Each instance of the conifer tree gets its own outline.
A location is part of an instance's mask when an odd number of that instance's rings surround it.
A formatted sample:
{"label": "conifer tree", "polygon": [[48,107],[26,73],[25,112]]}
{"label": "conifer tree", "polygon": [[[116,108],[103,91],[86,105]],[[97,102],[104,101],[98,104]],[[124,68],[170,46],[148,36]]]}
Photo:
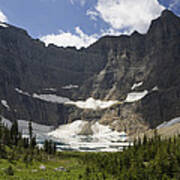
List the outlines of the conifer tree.
{"label": "conifer tree", "polygon": [[28,126],[29,130],[29,134],[30,140],[32,140],[33,132],[32,125],[32,121],[30,119]]}
{"label": "conifer tree", "polygon": [[17,145],[17,144],[19,137],[18,127],[18,123],[17,120],[15,120],[12,126],[10,131],[12,143],[15,145]]}

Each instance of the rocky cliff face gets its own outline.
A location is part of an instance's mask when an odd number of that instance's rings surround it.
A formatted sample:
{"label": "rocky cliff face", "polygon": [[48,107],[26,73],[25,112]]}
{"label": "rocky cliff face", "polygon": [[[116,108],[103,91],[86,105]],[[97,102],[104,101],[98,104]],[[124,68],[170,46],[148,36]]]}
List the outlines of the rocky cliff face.
{"label": "rocky cliff face", "polygon": [[[163,121],[167,121],[175,117],[180,116],[180,50],[180,18],[174,15],[171,11],[165,10],[160,17],[152,22],[147,34],[140,34],[136,31],[130,36],[122,36],[116,37],[108,36],[104,37],[86,49],[77,50],[73,48],[59,48],[53,45],[46,47],[41,41],[31,39],[26,32],[22,30],[9,25],[7,28],[0,27],[0,100],[6,100],[10,107],[9,109],[2,103],[1,107],[3,115],[13,120],[14,118],[32,120],[40,123],[57,125],[73,121],[78,119],[87,120],[98,120],[102,123],[111,125],[112,128],[119,130],[126,130],[131,133],[140,132],[144,131],[149,128],[154,128]],[[36,98],[33,93],[40,94],[55,94],[58,96],[67,97],[74,101],[80,100],[85,101],[90,97],[108,102],[111,100],[117,101],[112,106],[92,108],[76,106],[72,103],[67,104],[49,102]],[[89,104],[98,104],[93,101],[88,101]]]}

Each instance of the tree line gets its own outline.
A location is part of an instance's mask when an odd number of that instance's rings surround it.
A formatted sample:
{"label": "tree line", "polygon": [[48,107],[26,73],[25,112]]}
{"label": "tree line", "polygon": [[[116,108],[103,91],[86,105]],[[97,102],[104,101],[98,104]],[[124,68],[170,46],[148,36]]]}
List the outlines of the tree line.
{"label": "tree line", "polygon": [[155,130],[154,138],[148,139],[145,134],[143,140],[139,139],[134,142],[134,146],[130,147],[122,152],[114,153],[104,153],[86,154],[82,157],[82,161],[86,164],[86,168],[83,174],[79,175],[80,179],[95,180],[107,179],[120,180],[180,180],[180,136],[175,136],[175,137],[162,140]]}
{"label": "tree line", "polygon": [[56,145],[53,141],[49,140],[45,140],[43,149],[40,149],[37,147],[36,138],[33,134],[32,122],[30,120],[29,123],[28,127],[29,129],[29,137],[23,137],[22,133],[19,131],[18,124],[17,120],[15,120],[10,128],[6,127],[2,122],[2,118],[0,116],[0,158],[3,158],[11,160],[9,161],[17,160],[19,152],[22,152],[21,156],[21,158],[23,154],[23,158],[22,158],[25,163],[32,162],[34,158],[38,157],[39,158],[41,153],[42,154],[44,153],[51,154],[55,154],[56,152]]}

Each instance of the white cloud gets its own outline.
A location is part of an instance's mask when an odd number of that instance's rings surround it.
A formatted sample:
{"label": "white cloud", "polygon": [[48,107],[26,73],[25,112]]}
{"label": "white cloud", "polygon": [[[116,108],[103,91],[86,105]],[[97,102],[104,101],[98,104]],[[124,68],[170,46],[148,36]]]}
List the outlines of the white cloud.
{"label": "white cloud", "polygon": [[111,26],[111,28],[122,31],[123,29],[127,30],[131,33],[134,29],[142,33],[146,32],[152,19],[154,19],[158,17],[164,8],[157,0],[135,0],[137,1],[131,0],[98,0],[98,1],[95,7],[95,12],[98,13],[98,16],[107,23]]}
{"label": "white cloud", "polygon": [[7,22],[8,20],[4,13],[0,10],[0,22]]}
{"label": "white cloud", "polygon": [[116,29],[112,28],[108,28],[110,29],[102,29],[100,30],[101,34],[101,36],[111,35],[112,36],[119,36],[123,34],[124,35],[129,35],[133,32],[129,31],[120,31]]}
{"label": "white cloud", "polygon": [[56,44],[58,46],[66,47],[70,46],[74,46],[78,49],[80,49],[82,47],[87,47],[91,44],[95,42],[99,38],[97,34],[89,35],[85,34],[80,28],[81,27],[77,27],[75,28],[75,32],[74,34],[70,32],[65,32],[61,30],[60,29],[59,34],[52,34],[45,36],[41,37],[40,39],[46,43],[46,45],[51,44]]}
{"label": "white cloud", "polygon": [[[117,35],[125,34],[130,35],[135,29],[141,33],[145,33],[148,29],[151,21],[159,16],[161,12],[165,9],[164,6],[160,5],[157,0],[135,0],[137,1],[131,0],[97,0],[96,6],[92,9],[87,10],[86,15],[91,17],[90,18],[96,21],[100,18],[109,25],[109,29],[101,29],[99,33],[95,34],[89,35],[85,33],[78,27],[75,28],[75,33],[67,31],[67,32],[60,30],[58,34],[52,34],[41,37],[41,40],[45,42],[47,46],[50,43],[63,47],[74,46],[78,49],[82,47],[87,47],[93,43],[99,38],[106,35],[114,35],[119,36]],[[72,4],[79,3],[83,6],[86,2],[86,0],[69,0]]]}
{"label": "white cloud", "polygon": [[74,3],[78,3],[82,6],[84,6],[86,2],[86,0],[70,0],[71,4],[74,5]]}
{"label": "white cloud", "polygon": [[93,11],[89,9],[88,11],[87,9],[86,15],[91,17],[90,18],[90,19],[96,21],[97,19],[98,13],[95,11]]}

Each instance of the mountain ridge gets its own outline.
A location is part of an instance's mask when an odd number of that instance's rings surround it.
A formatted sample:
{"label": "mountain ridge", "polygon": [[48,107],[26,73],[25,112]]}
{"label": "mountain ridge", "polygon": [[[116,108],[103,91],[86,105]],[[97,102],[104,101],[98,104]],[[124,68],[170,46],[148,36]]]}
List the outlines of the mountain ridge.
{"label": "mountain ridge", "polygon": [[[1,100],[6,100],[10,107],[9,111],[1,103],[2,115],[10,119],[21,119],[32,120],[39,123],[55,126],[80,119],[85,120],[90,120],[98,119],[101,123],[110,125],[112,128],[120,131],[125,129],[130,133],[135,133],[145,131],[150,128],[154,128],[164,121],[180,116],[180,94],[178,93],[180,89],[180,78],[178,78],[180,65],[179,61],[180,49],[180,18],[176,16],[168,10],[164,10],[159,18],[153,20],[147,33],[142,35],[136,31],[129,35],[122,35],[117,37],[109,36],[102,37],[96,42],[88,47],[77,50],[72,47],[66,48],[58,47],[52,44],[47,46],[42,42],[31,38],[26,31],[19,29],[7,24],[8,28],[0,27],[0,96]],[[67,105],[49,102],[39,99],[33,97],[33,93],[42,94],[51,94],[69,98],[75,101],[81,100],[84,101],[91,97],[100,101],[117,100],[125,103],[116,104],[106,109],[99,109],[95,110],[89,109],[81,109],[73,105]],[[132,96],[132,93],[144,92],[145,90],[149,93],[142,98],[133,102],[125,102],[128,96]],[[15,88],[29,93],[30,96],[15,91]],[[75,88],[65,89],[61,88],[69,85],[77,87]],[[136,85],[142,81],[141,87]],[[56,92],[51,90],[56,88]],[[136,86],[134,89],[131,87]]]}

